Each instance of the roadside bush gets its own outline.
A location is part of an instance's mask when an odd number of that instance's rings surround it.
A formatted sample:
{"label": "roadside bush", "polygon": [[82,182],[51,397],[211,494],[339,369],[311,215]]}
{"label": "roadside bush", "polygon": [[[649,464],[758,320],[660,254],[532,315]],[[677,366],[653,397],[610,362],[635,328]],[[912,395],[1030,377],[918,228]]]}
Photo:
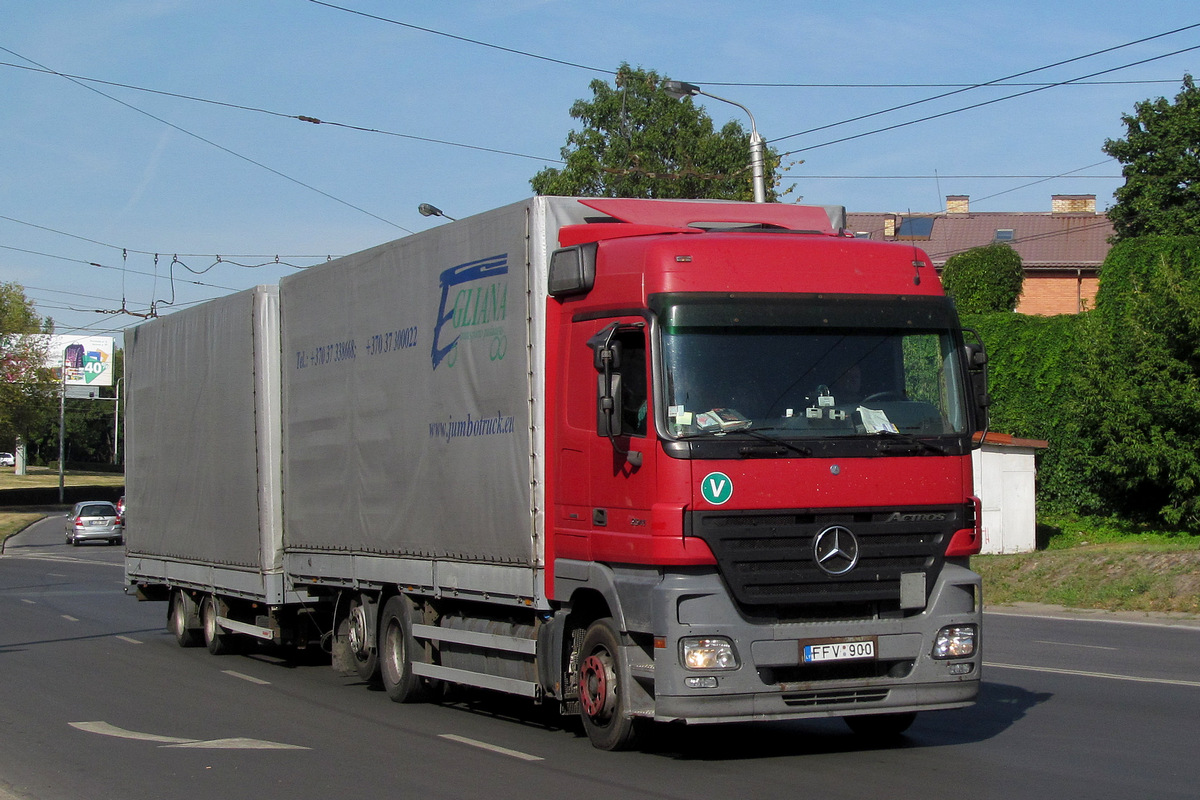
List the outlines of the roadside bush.
{"label": "roadside bush", "polygon": [[1012,247],[1003,243],[994,243],[951,256],[945,263],[941,276],[945,290],[953,297],[960,312],[976,314],[1011,311],[1015,308],[1023,287],[1024,273],[1020,257]]}

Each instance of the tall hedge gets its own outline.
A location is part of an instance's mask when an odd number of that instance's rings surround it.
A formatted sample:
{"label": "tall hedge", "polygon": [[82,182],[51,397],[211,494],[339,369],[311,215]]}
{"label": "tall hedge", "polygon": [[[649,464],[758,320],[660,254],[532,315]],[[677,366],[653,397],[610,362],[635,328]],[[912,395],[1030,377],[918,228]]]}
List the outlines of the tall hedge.
{"label": "tall hedge", "polygon": [[1100,284],[1086,339],[1083,386],[1088,426],[1095,440],[1090,454],[1101,488],[1121,512],[1153,516],[1170,525],[1200,532],[1200,236],[1144,236],[1121,241],[1112,248],[1102,268]]}
{"label": "tall hedge", "polygon": [[1077,316],[1031,317],[1010,313],[963,315],[964,325],[977,329],[989,351],[993,430],[1050,442],[1039,469],[1038,501],[1044,509],[1109,513],[1200,532],[1200,237],[1159,237],[1130,238],[1114,246],[1103,265],[1095,310]]}
{"label": "tall hedge", "polygon": [[992,399],[990,429],[1024,438],[1039,439],[1050,443],[1039,462],[1038,501],[1043,509],[1099,511],[1103,505],[1087,474],[1078,473],[1079,448],[1087,445],[1087,433],[1081,429],[1079,349],[1086,315],[1029,316],[1007,312],[963,316],[963,324],[979,332],[989,355],[989,389]]}

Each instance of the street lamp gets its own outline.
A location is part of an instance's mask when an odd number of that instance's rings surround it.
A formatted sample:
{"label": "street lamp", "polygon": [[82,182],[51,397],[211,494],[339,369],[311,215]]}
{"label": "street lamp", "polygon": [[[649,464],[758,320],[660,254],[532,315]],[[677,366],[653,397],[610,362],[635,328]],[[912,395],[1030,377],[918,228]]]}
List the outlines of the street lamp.
{"label": "street lamp", "polygon": [[455,218],[451,218],[438,208],[428,203],[421,203],[418,207],[419,213],[423,216],[440,216],[452,221],[456,221]]}
{"label": "street lamp", "polygon": [[739,107],[749,116],[751,127],[750,142],[753,183],[754,203],[766,203],[766,195],[764,171],[765,149],[764,143],[757,130],[754,117],[747,107],[734,101],[704,91],[697,86],[686,82],[671,80],[664,80],[661,86],[668,95],[677,100],[696,95],[703,95]]}

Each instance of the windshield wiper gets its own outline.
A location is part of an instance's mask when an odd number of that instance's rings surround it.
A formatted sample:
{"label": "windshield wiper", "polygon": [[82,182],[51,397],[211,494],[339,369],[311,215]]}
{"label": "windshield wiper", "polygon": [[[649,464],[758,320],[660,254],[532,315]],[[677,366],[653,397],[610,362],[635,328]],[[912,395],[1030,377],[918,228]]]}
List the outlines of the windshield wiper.
{"label": "windshield wiper", "polygon": [[884,430],[879,430],[874,435],[884,439],[890,439],[898,441],[882,441],[878,443],[878,449],[882,451],[892,451],[900,449],[908,449],[909,447],[924,448],[935,453],[944,455],[948,452],[945,448],[909,434]]}
{"label": "windshield wiper", "polygon": [[733,435],[747,435],[771,446],[770,449],[761,445],[748,444],[739,448],[739,454],[743,456],[752,457],[756,456],[763,457],[786,455],[789,451],[799,455],[808,456],[812,455],[812,449],[795,444],[780,437],[766,435],[761,431],[768,430],[775,430],[770,428],[753,430],[749,428],[743,427],[738,429],[728,430],[721,430],[717,429],[684,434],[676,436],[676,440],[692,440],[704,438],[723,437]]}
{"label": "windshield wiper", "polygon": [[800,455],[809,456],[813,454],[810,448],[795,444],[781,437],[766,435],[763,430],[774,430],[770,428],[756,430],[748,428],[744,428],[735,432],[750,436],[773,446],[769,451],[760,446],[746,445],[739,449],[739,454],[745,456],[768,455],[784,455],[789,450]]}

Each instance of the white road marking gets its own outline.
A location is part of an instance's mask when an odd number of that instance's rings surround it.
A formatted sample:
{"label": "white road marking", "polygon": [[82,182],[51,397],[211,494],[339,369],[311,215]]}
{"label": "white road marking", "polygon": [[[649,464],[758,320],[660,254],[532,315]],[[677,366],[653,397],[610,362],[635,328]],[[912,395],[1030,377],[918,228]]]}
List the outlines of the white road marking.
{"label": "white road marking", "polygon": [[985,662],[985,668],[1007,669],[1096,678],[1128,681],[1200,688],[1200,681],[1192,681],[1134,676],[1057,668],[1041,667]]}
{"label": "white road marking", "polygon": [[1060,642],[1044,640],[1034,640],[1034,642],[1044,644],[1053,645],[1057,647],[1074,647],[1092,649],[1111,651],[1116,651],[1120,648],[1115,647],[1091,645],[1067,642]]}
{"label": "white road marking", "polygon": [[218,749],[300,750],[308,750],[308,747],[240,737],[232,738],[166,745],[169,748]]}
{"label": "white road marking", "polygon": [[543,758],[518,751],[460,736],[452,734],[439,734],[439,737],[445,739],[499,754],[508,756],[527,761],[539,761],[544,760]]}
{"label": "white road marking", "polygon": [[72,622],[77,622],[80,620],[70,615],[64,614],[60,616],[66,620]]}
{"label": "white road marking", "polygon": [[210,740],[201,740],[160,735],[126,730],[102,721],[68,723],[72,728],[91,733],[138,741],[155,743],[167,748],[231,749],[309,750],[308,747],[241,737]]}
{"label": "white road marking", "polygon": [[138,645],[142,644],[142,642],[134,638],[122,635],[115,636],[115,638],[128,643]]}
{"label": "white road marking", "polygon": [[258,685],[270,685],[269,681],[264,680],[257,678],[232,670],[223,670],[223,673],[236,678]]}
{"label": "white road marking", "polygon": [[29,604],[37,604],[36,601],[25,598],[22,598],[22,602]]}
{"label": "white road marking", "polygon": [[193,743],[198,740],[176,737],[172,737],[126,730],[102,721],[76,722],[69,723],[70,726],[79,730],[96,734],[139,741],[143,741],[164,744],[174,744]]}

